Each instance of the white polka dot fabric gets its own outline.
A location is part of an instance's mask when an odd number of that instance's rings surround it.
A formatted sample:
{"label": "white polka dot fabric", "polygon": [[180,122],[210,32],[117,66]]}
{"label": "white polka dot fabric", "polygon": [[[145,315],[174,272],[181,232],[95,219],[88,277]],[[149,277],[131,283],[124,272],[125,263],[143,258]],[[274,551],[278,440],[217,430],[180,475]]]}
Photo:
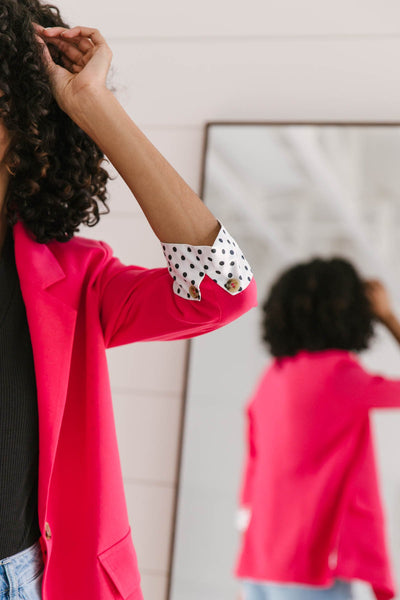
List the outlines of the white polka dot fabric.
{"label": "white polka dot fabric", "polygon": [[250,266],[236,242],[229,234],[222,224],[213,246],[194,246],[186,244],[162,244],[163,252],[168,264],[168,268],[173,281],[173,289],[176,294],[186,299],[200,301],[201,297],[200,285],[206,274],[229,294],[237,294],[244,290],[249,284],[253,276]]}

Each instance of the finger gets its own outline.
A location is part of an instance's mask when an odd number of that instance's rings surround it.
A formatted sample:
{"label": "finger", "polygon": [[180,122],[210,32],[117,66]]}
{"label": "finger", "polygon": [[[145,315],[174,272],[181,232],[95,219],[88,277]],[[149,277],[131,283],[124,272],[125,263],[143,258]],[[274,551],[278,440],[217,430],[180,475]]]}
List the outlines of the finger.
{"label": "finger", "polygon": [[73,65],[72,61],[67,58],[66,56],[62,56],[62,60],[65,67],[72,72],[73,70]]}
{"label": "finger", "polygon": [[67,28],[58,26],[54,26],[56,27],[51,27],[43,28],[43,33],[48,36],[56,36],[62,34],[60,33],[67,30]]}
{"label": "finger", "polygon": [[66,68],[71,72],[74,73],[78,73],[82,71],[84,67],[81,66],[74,63],[66,57],[64,56],[63,55],[62,59]]}
{"label": "finger", "polygon": [[54,45],[60,49],[71,61],[84,66],[88,61],[90,57],[85,58],[84,54],[74,45],[60,39],[55,38],[55,39],[48,40],[48,43]]}
{"label": "finger", "polygon": [[[79,49],[83,52],[87,52],[94,48],[94,44],[90,39],[82,37],[76,37],[67,41],[73,44]],[[63,39],[66,36],[62,36]]]}
{"label": "finger", "polygon": [[78,26],[71,29],[67,29],[62,33],[63,37],[68,38],[72,38],[75,36],[79,36],[91,39],[96,46],[107,45],[105,38],[103,37],[98,29],[94,28],[84,27]]}
{"label": "finger", "polygon": [[81,65],[76,63],[68,58],[67,56],[63,54],[61,58],[65,67],[72,72],[75,73],[82,71],[85,65]]}
{"label": "finger", "polygon": [[71,39],[66,38],[64,34],[69,30],[65,28],[59,27],[55,27],[51,28],[42,28],[41,33],[48,39],[61,39],[65,38],[69,43],[73,44],[77,47],[82,51],[87,51],[94,47],[94,43],[86,37],[80,36],[75,36]]}

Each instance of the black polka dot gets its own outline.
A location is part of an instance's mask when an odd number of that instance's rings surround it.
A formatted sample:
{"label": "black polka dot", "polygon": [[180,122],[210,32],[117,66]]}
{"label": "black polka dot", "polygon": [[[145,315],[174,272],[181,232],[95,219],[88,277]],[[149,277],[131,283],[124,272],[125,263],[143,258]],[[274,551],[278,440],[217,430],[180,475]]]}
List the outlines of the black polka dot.
{"label": "black polka dot", "polygon": [[175,265],[176,270],[177,269],[179,268],[179,264],[177,262]]}
{"label": "black polka dot", "polygon": [[250,277],[246,278],[249,280],[247,281],[251,281],[251,278]]}
{"label": "black polka dot", "polygon": [[196,256],[196,260],[200,261],[200,260],[199,256]]}
{"label": "black polka dot", "polygon": [[203,277],[204,275],[203,271],[202,273],[201,271],[199,274],[200,277]]}
{"label": "black polka dot", "polygon": [[248,270],[248,268],[249,267],[245,266],[245,270]]}
{"label": "black polka dot", "polygon": [[187,251],[190,252],[192,251],[190,247],[187,247]]}
{"label": "black polka dot", "polygon": [[169,271],[170,272],[172,272],[172,268],[170,266]]}
{"label": "black polka dot", "polygon": [[232,250],[230,250],[230,254],[233,255],[234,255],[234,251]]}
{"label": "black polka dot", "polygon": [[216,283],[217,283],[217,280],[215,279],[212,280]]}
{"label": "black polka dot", "polygon": [[233,276],[232,272],[231,274],[230,272],[228,275],[229,278],[232,278]]}
{"label": "black polka dot", "polygon": [[241,258],[244,259],[244,257],[245,256],[241,255]]}
{"label": "black polka dot", "polygon": [[234,248],[236,245],[234,241],[233,244]]}
{"label": "black polka dot", "polygon": [[195,285],[195,280],[192,280],[191,283],[193,285]]}
{"label": "black polka dot", "polygon": [[181,260],[185,260],[185,256],[183,254],[181,257]]}
{"label": "black polka dot", "polygon": [[221,238],[218,239],[220,240],[218,241],[223,242],[223,239]]}
{"label": "black polka dot", "polygon": [[183,277],[187,278],[185,277],[187,277],[187,273],[185,271],[183,274]]}
{"label": "black polka dot", "polygon": [[202,250],[200,249],[198,249],[198,254],[202,254]]}
{"label": "black polka dot", "polygon": [[223,229],[223,233],[226,233],[225,229]]}
{"label": "black polka dot", "polygon": [[210,257],[208,257],[208,259],[211,263],[212,262],[212,258]]}
{"label": "black polka dot", "polygon": [[225,264],[224,261],[220,261],[219,264],[219,265],[223,266]]}
{"label": "black polka dot", "polygon": [[216,253],[216,249],[214,248],[212,248],[211,251],[212,253]]}
{"label": "black polka dot", "polygon": [[242,291],[243,288],[241,286],[239,289],[239,292]]}
{"label": "black polka dot", "polygon": [[164,244],[162,247],[163,247],[163,250],[167,249],[166,248]]}
{"label": "black polka dot", "polygon": [[176,276],[173,276],[173,280],[176,281]]}
{"label": "black polka dot", "polygon": [[174,247],[172,248],[175,253],[177,250],[177,249],[178,248]]}
{"label": "black polka dot", "polygon": [[231,242],[228,238],[227,241],[230,245],[231,243]]}
{"label": "black polka dot", "polygon": [[180,288],[178,288],[177,292],[179,295],[181,291]]}
{"label": "black polka dot", "polygon": [[172,259],[172,255],[168,255],[168,259],[171,260]]}
{"label": "black polka dot", "polygon": [[240,274],[239,279],[240,280],[242,280],[242,276]]}
{"label": "black polka dot", "polygon": [[230,266],[232,266],[236,263],[233,261],[232,261],[230,262]]}
{"label": "black polka dot", "polygon": [[187,294],[187,298],[190,298],[190,294],[188,292]]}
{"label": "black polka dot", "polygon": [[208,265],[204,265],[204,269],[207,270],[208,270],[209,266],[208,268]]}
{"label": "black polka dot", "polygon": [[193,268],[191,269],[195,268],[195,265],[194,264],[190,264],[190,268]]}
{"label": "black polka dot", "polygon": [[221,271],[217,270],[216,269],[216,273],[220,275],[221,273]]}
{"label": "black polka dot", "polygon": [[226,253],[225,249],[222,249],[222,254],[225,254]]}

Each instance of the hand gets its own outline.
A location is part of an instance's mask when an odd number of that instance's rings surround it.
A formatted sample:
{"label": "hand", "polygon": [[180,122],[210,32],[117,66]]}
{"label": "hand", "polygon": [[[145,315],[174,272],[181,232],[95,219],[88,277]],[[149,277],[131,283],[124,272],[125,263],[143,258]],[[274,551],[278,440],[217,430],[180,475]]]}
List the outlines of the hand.
{"label": "hand", "polygon": [[251,517],[251,508],[247,506],[242,506],[237,510],[236,515],[236,529],[241,532],[242,532],[246,531],[249,525]]}
{"label": "hand", "polygon": [[384,323],[392,316],[392,310],[390,300],[387,292],[383,284],[377,280],[367,280],[365,283],[367,295],[371,305],[374,315]]}
{"label": "hand", "polygon": [[[43,45],[43,57],[48,69],[53,94],[58,104],[70,117],[74,119],[74,113],[78,108],[85,94],[106,90],[106,80],[112,59],[112,51],[101,34],[97,29],[77,26],[71,29],[60,27],[52,27],[47,29],[33,22],[38,42]],[[49,43],[54,45],[62,52],[62,59],[66,68],[56,64],[53,60],[47,46]]]}

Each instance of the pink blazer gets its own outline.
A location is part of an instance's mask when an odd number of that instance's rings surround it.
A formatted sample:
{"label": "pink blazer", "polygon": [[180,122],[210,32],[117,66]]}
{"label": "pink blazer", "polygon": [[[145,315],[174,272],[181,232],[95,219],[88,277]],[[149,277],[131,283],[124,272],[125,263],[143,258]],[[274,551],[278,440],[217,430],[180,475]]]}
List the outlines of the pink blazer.
{"label": "pink blazer", "polygon": [[274,361],[265,371],[247,407],[248,421],[248,453],[240,497],[241,504],[251,509],[250,523],[243,537],[235,571],[237,577],[268,581],[327,586],[336,578],[365,580],[371,584],[378,600],[393,598],[395,594],[393,577],[388,554],[384,514],[379,489],[370,424],[370,408],[400,407],[400,382],[367,373],[351,353],[339,349],[313,353],[302,351],[296,356]]}
{"label": "pink blazer", "polygon": [[23,222],[17,222],[13,228],[16,264],[30,331],[37,384],[39,417],[39,519],[42,535],[40,539],[45,562],[43,582],[43,600],[142,600],[140,579],[127,511],[117,443],[105,348],[146,340],[171,340],[196,336],[223,326],[256,305],[256,288],[254,280],[239,294],[231,295],[206,276],[202,283],[202,301],[196,302],[180,298],[172,291],[172,281],[167,268],[149,269],[122,264],[105,242],[76,237],[65,243],[54,241],[47,244],[36,243]]}

